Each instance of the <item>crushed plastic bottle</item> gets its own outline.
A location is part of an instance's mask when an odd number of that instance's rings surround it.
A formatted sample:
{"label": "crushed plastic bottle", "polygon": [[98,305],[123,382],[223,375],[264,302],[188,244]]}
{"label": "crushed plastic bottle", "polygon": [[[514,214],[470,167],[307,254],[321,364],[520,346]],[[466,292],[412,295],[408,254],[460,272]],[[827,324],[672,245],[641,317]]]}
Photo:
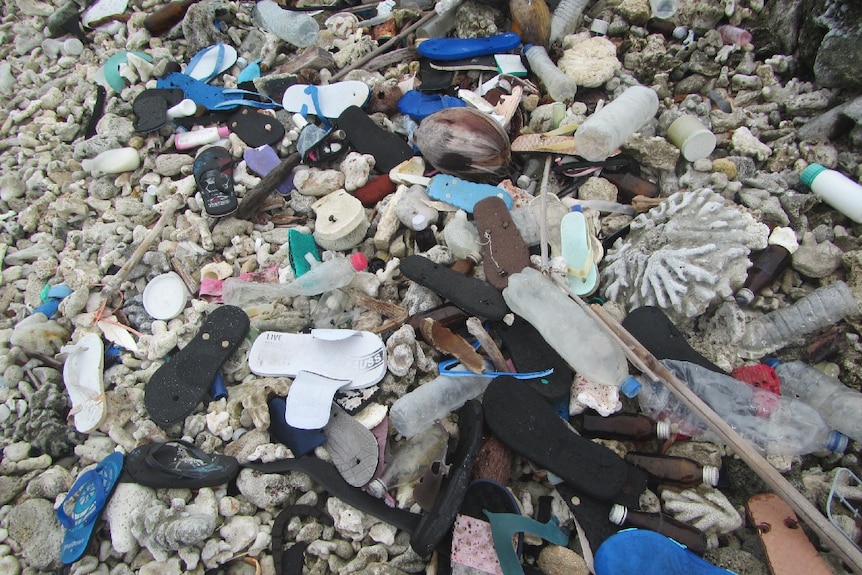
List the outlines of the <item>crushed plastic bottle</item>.
{"label": "crushed plastic bottle", "polygon": [[313,17],[306,13],[282,9],[274,0],[259,0],[253,10],[253,20],[257,25],[273,34],[282,40],[300,48],[304,48],[312,45],[316,42],[319,31],[319,25]]}
{"label": "crushed plastic bottle", "polygon": [[628,374],[628,364],[623,350],[592,317],[566,295],[551,280],[535,269],[528,268],[511,276],[507,288],[503,290],[503,297],[510,309],[533,325],[544,338],[579,375],[596,384],[619,387],[622,392],[629,397],[636,396],[641,384]]}
{"label": "crushed plastic bottle", "polygon": [[[661,360],[663,364],[682,381],[745,439],[764,455],[799,455],[825,450],[842,453],[847,445],[847,437],[831,429],[813,407],[791,397],[778,396],[735,379],[688,362],[673,360]],[[638,397],[641,409],[647,416],[657,420],[668,420],[677,424],[681,432],[691,437],[722,444],[717,435],[662,383],[646,380]],[[774,409],[768,417],[762,417],[765,404]]]}
{"label": "crushed plastic bottle", "polygon": [[780,379],[782,394],[798,399],[813,407],[831,427],[856,441],[862,441],[862,393],[845,385],[839,380],[801,361],[794,361],[786,363],[771,359],[764,362],[775,370]]}
{"label": "crushed plastic bottle", "polygon": [[560,102],[571,101],[575,96],[577,89],[577,85],[575,81],[556,66],[550,58],[545,48],[538,45],[526,45],[524,49],[524,54],[532,70],[545,86],[550,97],[555,101]]}
{"label": "crushed plastic bottle", "polygon": [[448,435],[442,425],[433,425],[425,431],[411,438],[396,452],[391,461],[387,462],[384,472],[380,477],[372,480],[367,486],[368,492],[375,497],[384,498],[387,493],[392,494],[396,489],[416,483],[429,467],[436,461],[441,461],[445,455],[448,439]]}
{"label": "crushed plastic bottle", "polygon": [[603,161],[613,154],[618,147],[625,143],[628,139],[654,116],[658,110],[659,100],[655,91],[648,87],[637,85],[629,88],[609,104],[589,117],[576,131],[574,137],[575,148],[578,154],[589,161]]}

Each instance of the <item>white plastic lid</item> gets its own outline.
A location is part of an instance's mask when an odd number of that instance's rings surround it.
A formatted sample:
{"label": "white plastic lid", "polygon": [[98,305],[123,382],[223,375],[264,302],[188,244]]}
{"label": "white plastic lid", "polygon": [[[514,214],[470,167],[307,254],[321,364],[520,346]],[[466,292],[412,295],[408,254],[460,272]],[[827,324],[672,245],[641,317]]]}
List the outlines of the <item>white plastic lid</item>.
{"label": "white plastic lid", "polygon": [[713,487],[717,486],[719,477],[719,469],[714,466],[707,465],[703,467],[703,481],[704,483]]}
{"label": "white plastic lid", "polygon": [[688,136],[681,147],[681,151],[686,160],[693,161],[706,158],[711,155],[716,146],[717,140],[715,135],[709,130],[705,128]]}
{"label": "white plastic lid", "polygon": [[672,429],[670,421],[660,421],[656,423],[656,434],[657,438],[662,439],[666,439],[670,438]]}
{"label": "white plastic lid", "polygon": [[627,508],[625,506],[618,504],[614,504],[611,509],[609,515],[609,520],[610,522],[621,526],[625,522],[628,512]]}
{"label": "white plastic lid", "polygon": [[169,320],[180,315],[187,303],[190,295],[180,276],[174,272],[169,272],[155,277],[145,287],[143,295],[143,305],[149,315],[158,320]]}

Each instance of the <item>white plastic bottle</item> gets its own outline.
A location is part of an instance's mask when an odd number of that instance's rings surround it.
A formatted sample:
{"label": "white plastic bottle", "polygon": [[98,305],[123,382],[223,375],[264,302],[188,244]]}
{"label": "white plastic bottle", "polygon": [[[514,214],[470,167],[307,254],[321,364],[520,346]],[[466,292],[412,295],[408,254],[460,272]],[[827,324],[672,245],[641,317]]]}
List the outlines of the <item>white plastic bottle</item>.
{"label": "white plastic bottle", "polygon": [[458,210],[445,226],[443,229],[443,234],[446,244],[450,249],[455,257],[459,259],[469,259],[476,263],[481,262],[481,244],[479,240],[478,232],[475,225],[468,220],[466,212],[462,210]]}
{"label": "white plastic bottle", "polygon": [[356,272],[366,269],[369,262],[364,254],[357,253],[345,258],[338,258],[320,263],[298,278],[287,284],[271,284],[255,282],[248,282],[234,278],[227,278],[223,284],[223,298],[225,303],[241,307],[248,305],[268,302],[279,298],[301,296],[312,296],[346,286],[351,282]]}
{"label": "white plastic bottle", "polygon": [[[727,423],[764,455],[801,455],[826,449],[835,452],[843,452],[847,444],[847,437],[831,429],[815,409],[803,402],[790,397],[776,395],[728,376],[689,362],[674,360],[661,360],[663,364],[717,413]],[[646,381],[638,397],[641,409],[650,418],[678,423],[681,433],[716,443],[722,443],[714,433],[661,382]],[[769,415],[765,415],[764,408],[768,406]]]}
{"label": "white plastic bottle", "polygon": [[749,359],[756,359],[799,341],[802,337],[819,329],[835,324],[846,316],[858,313],[858,303],[847,284],[842,281],[837,281],[818,289],[791,305],[766,314],[750,322],[746,327],[746,331],[739,346],[738,356]]}
{"label": "white plastic bottle", "polygon": [[92,159],[85,159],[81,161],[82,168],[96,176],[106,174],[112,174],[132,171],[140,167],[141,163],[140,155],[136,149],[129,147],[123,147],[102,152]]}
{"label": "white plastic bottle", "polygon": [[856,441],[862,441],[862,393],[845,385],[839,380],[826,374],[812,366],[800,361],[784,363],[771,359],[763,362],[773,367],[780,379],[782,394],[801,400],[814,408],[832,428],[846,435]]}
{"label": "white plastic bottle", "polygon": [[524,53],[532,70],[539,78],[545,86],[550,97],[554,100],[559,102],[572,101],[577,91],[577,86],[574,80],[557,67],[550,58],[544,47],[537,45],[527,45],[524,49]]}
{"label": "white plastic bottle", "polygon": [[567,32],[573,31],[589,0],[561,0],[555,9],[552,16],[551,23],[550,42],[554,43],[562,40]]}
{"label": "white plastic bottle", "polygon": [[385,469],[381,477],[372,480],[367,486],[368,493],[381,499],[388,493],[394,492],[397,488],[409,485],[418,481],[422,475],[429,467],[436,460],[444,455],[448,439],[448,435],[442,425],[434,425],[422,433],[411,438],[396,452],[391,461],[387,461]]}
{"label": "white plastic bottle", "polygon": [[646,86],[632,86],[613,101],[589,117],[575,132],[574,143],[578,154],[589,161],[602,161],[606,159],[654,116],[658,110],[659,100],[655,91]]}
{"label": "white plastic bottle", "polygon": [[477,397],[483,393],[493,378],[489,377],[459,376],[450,376],[440,375],[434,379],[423,384],[396,400],[389,412],[390,421],[395,429],[403,436],[410,437],[421,433],[463,405],[469,400]]}
{"label": "white plastic bottle", "polygon": [[253,21],[259,26],[285,41],[300,48],[304,48],[312,45],[316,42],[319,31],[319,24],[308,13],[286,10],[280,7],[278,3],[272,0],[259,0],[255,6],[253,13]]}
{"label": "white plastic bottle", "polygon": [[628,364],[623,350],[596,321],[557,287],[554,282],[532,267],[526,269],[509,277],[508,287],[503,290],[503,297],[510,309],[530,323],[543,337],[578,374],[596,384],[619,387],[622,392],[629,397],[634,397],[640,388],[640,383],[628,374]]}
{"label": "white plastic bottle", "polygon": [[174,139],[174,145],[177,150],[185,150],[200,146],[207,144],[214,143],[221,139],[229,136],[231,130],[226,126],[214,126],[201,129],[177,133]]}
{"label": "white plastic bottle", "polygon": [[817,163],[813,163],[804,169],[800,176],[801,181],[813,191],[821,199],[856,223],[862,223],[862,186],[839,172],[827,168]]}

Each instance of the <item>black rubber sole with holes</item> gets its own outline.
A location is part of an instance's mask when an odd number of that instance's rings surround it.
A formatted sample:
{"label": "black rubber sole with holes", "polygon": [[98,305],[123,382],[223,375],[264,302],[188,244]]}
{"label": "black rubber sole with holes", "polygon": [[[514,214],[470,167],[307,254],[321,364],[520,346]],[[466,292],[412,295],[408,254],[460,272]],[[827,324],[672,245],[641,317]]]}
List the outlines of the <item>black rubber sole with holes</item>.
{"label": "black rubber sole with holes", "polygon": [[153,374],[145,389],[145,406],[152,420],[163,427],[182,420],[193,411],[209,391],[216,373],[240,345],[248,332],[250,325],[249,318],[243,310],[235,306],[223,305],[213,311],[205,320],[200,330],[191,342]]}

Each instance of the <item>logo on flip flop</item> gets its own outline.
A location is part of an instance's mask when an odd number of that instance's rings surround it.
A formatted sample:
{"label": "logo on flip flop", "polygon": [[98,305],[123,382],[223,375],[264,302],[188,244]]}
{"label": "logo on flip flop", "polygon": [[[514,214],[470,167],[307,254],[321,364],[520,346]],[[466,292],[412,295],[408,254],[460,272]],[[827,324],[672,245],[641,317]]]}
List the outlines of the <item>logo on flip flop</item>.
{"label": "logo on flip flop", "polygon": [[353,363],[353,368],[360,370],[371,370],[383,364],[384,360],[384,350],[378,350],[371,354],[357,358]]}

